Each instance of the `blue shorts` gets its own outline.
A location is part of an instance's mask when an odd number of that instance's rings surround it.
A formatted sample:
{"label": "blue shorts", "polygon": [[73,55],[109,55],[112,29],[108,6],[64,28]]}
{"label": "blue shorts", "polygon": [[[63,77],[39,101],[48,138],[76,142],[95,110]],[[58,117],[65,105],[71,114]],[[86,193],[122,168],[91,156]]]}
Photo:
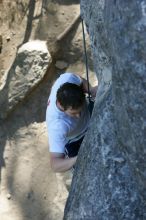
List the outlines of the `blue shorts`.
{"label": "blue shorts", "polygon": [[73,157],[77,156],[79,149],[83,140],[84,136],[82,138],[74,142],[66,144],[65,147],[65,155],[69,157]]}

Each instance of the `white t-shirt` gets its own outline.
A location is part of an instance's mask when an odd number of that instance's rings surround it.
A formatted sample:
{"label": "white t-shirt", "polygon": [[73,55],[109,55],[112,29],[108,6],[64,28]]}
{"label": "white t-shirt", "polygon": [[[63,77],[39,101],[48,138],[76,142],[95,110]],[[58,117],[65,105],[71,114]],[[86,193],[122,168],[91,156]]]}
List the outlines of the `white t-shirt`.
{"label": "white t-shirt", "polygon": [[81,85],[82,81],[82,79],[78,76],[72,73],[63,73],[65,74],[61,74],[59,78],[57,79],[52,88],[51,93],[48,100],[48,104],[46,114],[46,120],[48,132],[49,144],[50,152],[64,153],[65,149],[65,145],[69,142],[73,142],[81,138],[85,133],[87,129],[89,123],[90,117],[89,111],[86,102],[85,104],[81,113],[81,114],[80,118],[74,117],[72,117],[61,111],[60,111],[56,105],[56,97],[57,91],[60,87],[63,84],[67,82],[72,83],[79,85]]}

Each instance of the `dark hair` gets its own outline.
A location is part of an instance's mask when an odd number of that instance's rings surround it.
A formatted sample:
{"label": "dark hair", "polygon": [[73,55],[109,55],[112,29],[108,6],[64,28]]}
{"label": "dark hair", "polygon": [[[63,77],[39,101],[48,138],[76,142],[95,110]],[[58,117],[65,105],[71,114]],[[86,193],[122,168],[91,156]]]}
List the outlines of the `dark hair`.
{"label": "dark hair", "polygon": [[65,109],[63,110],[67,110],[70,107],[72,107],[72,109],[76,109],[80,108],[83,104],[85,100],[85,95],[81,86],[75,85],[77,84],[70,83],[66,82],[68,83],[65,83],[58,89],[57,94],[57,101],[59,101],[60,105]]}

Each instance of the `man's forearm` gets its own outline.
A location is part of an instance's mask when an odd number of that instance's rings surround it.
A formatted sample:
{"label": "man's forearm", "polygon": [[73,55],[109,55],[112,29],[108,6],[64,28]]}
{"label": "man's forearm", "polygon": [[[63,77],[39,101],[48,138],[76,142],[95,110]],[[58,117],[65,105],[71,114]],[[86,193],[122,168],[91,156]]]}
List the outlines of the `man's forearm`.
{"label": "man's forearm", "polygon": [[63,158],[57,157],[59,158],[53,158],[51,159],[51,163],[52,169],[56,172],[63,172],[68,170],[72,168],[72,167],[76,162],[77,157],[67,158]]}

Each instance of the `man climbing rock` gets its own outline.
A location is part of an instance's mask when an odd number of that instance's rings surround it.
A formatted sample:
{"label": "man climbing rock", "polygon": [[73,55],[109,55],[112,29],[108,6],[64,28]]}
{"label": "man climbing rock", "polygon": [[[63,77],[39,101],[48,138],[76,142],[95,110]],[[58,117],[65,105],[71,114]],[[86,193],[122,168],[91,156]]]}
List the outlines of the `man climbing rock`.
{"label": "man climbing rock", "polygon": [[[89,106],[86,100],[85,95],[88,91],[88,84],[86,80],[77,75],[70,73],[64,73],[57,79],[52,88],[51,93],[48,100],[48,104],[46,114],[46,120],[48,132],[50,157],[51,165],[54,172],[62,172],[66,171],[70,169],[75,165],[79,148],[81,144],[88,127],[89,122],[90,118]],[[90,86],[90,92],[92,97],[95,98],[97,86],[95,87]]]}

